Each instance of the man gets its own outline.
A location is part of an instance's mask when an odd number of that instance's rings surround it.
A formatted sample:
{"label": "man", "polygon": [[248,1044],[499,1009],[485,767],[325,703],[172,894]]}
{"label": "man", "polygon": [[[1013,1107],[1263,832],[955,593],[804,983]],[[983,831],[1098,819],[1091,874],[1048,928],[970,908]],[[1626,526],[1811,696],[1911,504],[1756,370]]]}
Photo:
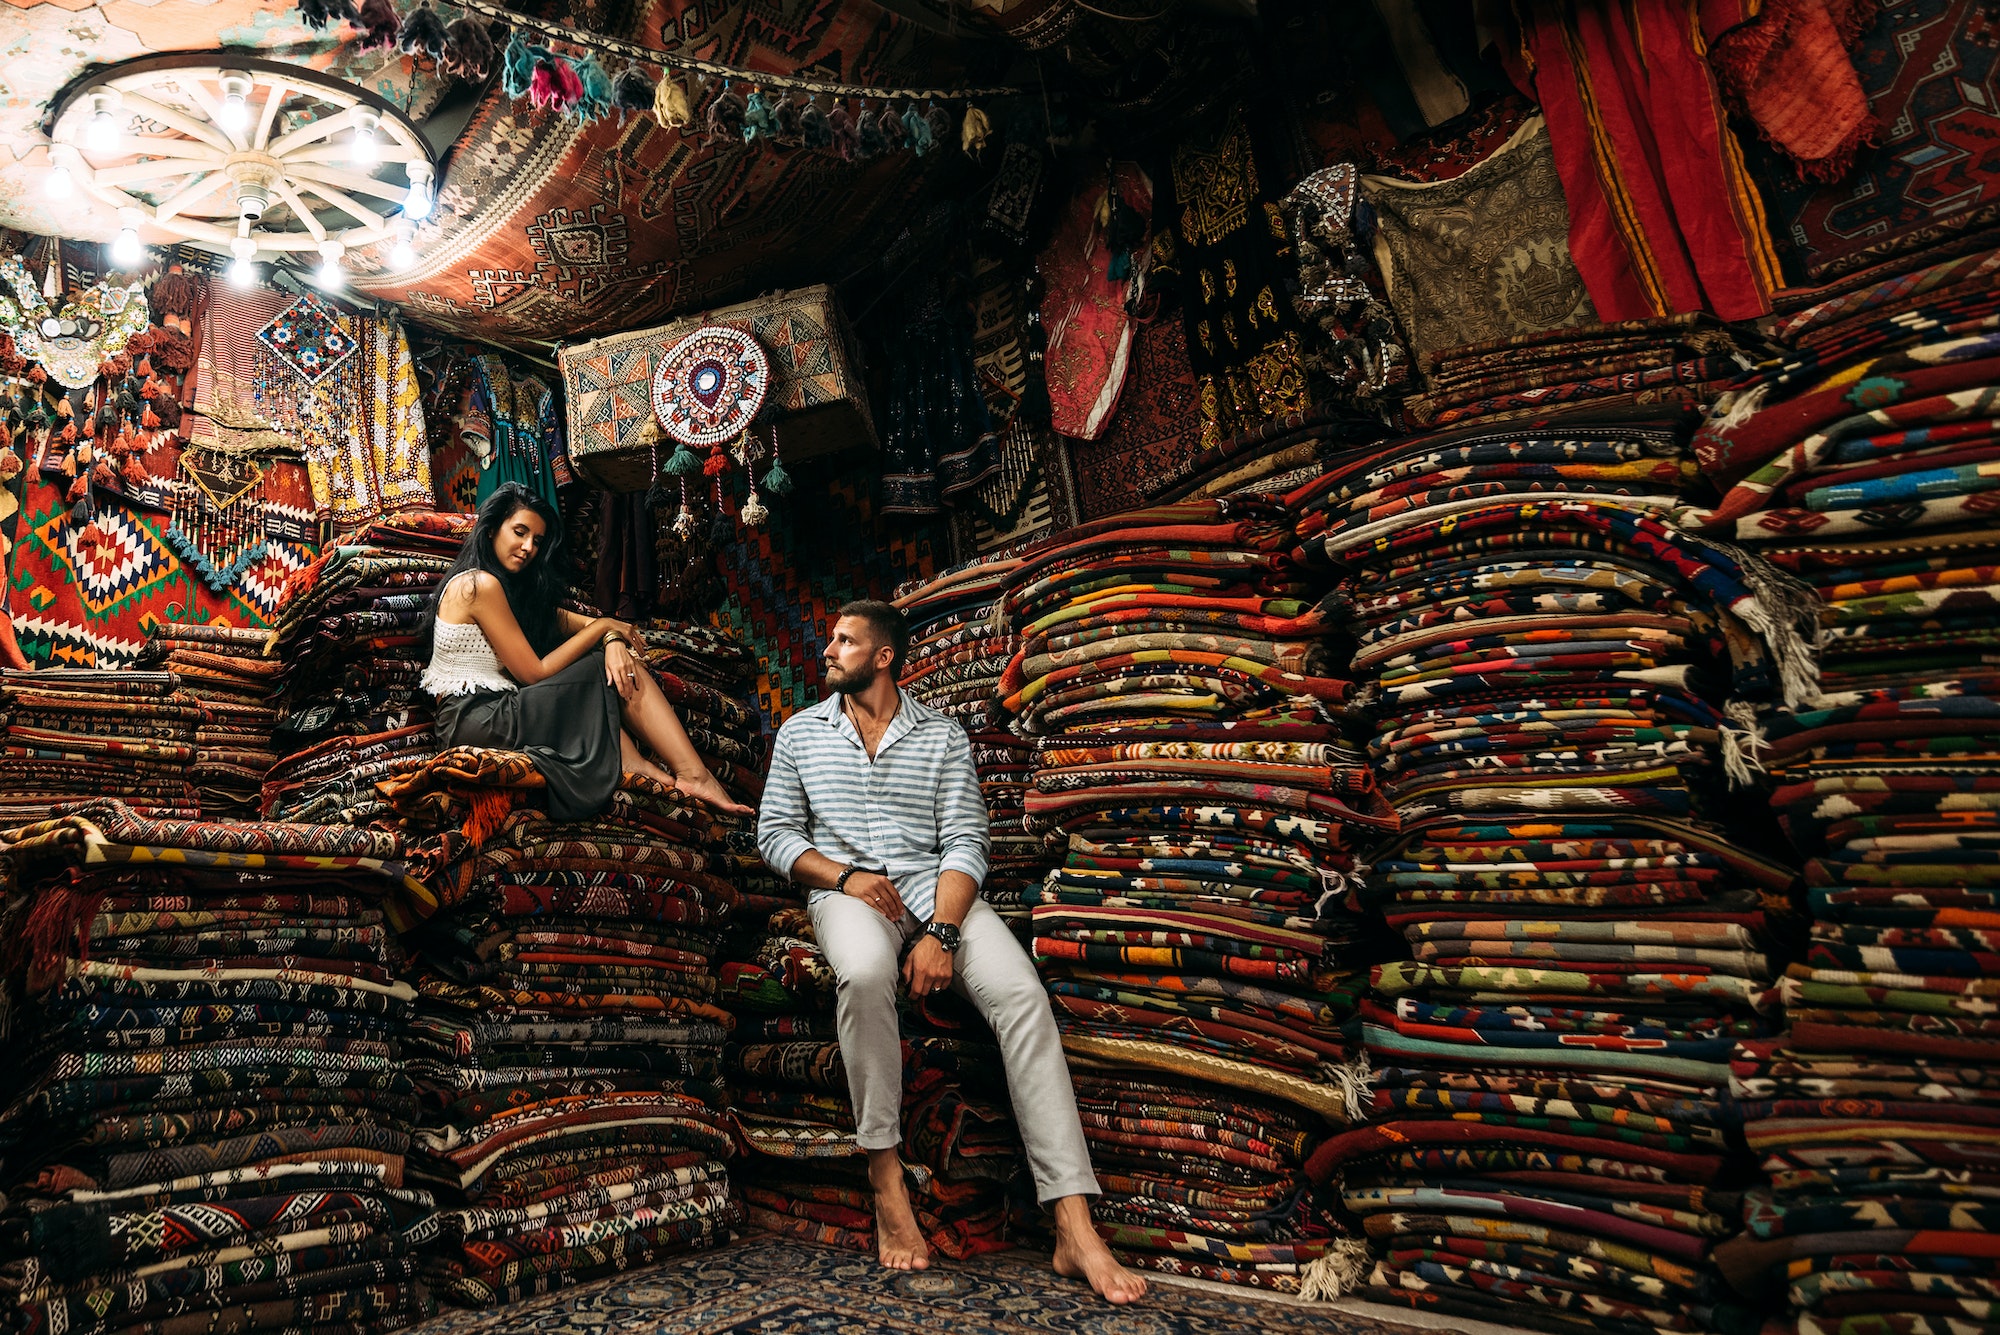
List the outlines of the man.
{"label": "man", "polygon": [[1052,1207],[1058,1237],[1054,1267],[1117,1304],[1141,1298],[1146,1282],[1120,1266],[1091,1226],[1087,1197],[1098,1193],[1067,1067],[1044,990],[1024,950],[978,892],[987,869],[988,818],[965,732],[956,722],[900,693],[896,682],[909,642],[903,614],[884,602],[855,602],[842,608],[824,656],[830,697],[789,720],[778,732],[759,820],[759,849],[771,869],[811,888],[809,908],[819,944],[836,976],[838,1033],[857,1121],[856,1143],[867,1152],[882,1264],[895,1269],[924,1269],[929,1260],[902,1175],[899,1155],[902,1064],[896,1004],[898,978],[917,996],[952,988],[975,1005],[998,1037],[1014,1109],[1040,1201]]}

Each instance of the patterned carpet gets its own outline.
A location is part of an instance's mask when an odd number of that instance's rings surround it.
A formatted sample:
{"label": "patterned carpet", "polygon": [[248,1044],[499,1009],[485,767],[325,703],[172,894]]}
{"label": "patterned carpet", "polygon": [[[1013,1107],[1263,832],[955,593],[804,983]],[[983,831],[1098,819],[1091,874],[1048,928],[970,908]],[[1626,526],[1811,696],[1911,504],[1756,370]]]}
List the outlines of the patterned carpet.
{"label": "patterned carpet", "polygon": [[1054,1276],[1042,1254],[1007,1252],[916,1273],[894,1273],[849,1252],[763,1235],[734,1246],[490,1312],[454,1310],[415,1329],[417,1335],[597,1335],[851,1335],[949,1330],[954,1335],[996,1335],[1056,1331],[1072,1335],[1416,1335],[1411,1326],[1201,1288],[1156,1283],[1143,1304],[1122,1310],[1099,1301],[1083,1285]]}

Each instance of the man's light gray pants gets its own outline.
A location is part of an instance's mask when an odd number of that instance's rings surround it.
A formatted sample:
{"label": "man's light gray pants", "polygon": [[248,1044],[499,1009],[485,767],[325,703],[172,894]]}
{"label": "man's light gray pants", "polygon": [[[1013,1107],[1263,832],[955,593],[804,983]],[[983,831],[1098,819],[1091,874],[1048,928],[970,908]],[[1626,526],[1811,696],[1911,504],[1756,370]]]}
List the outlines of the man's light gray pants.
{"label": "man's light gray pants", "polygon": [[[1099,1193],[1077,1111],[1073,1087],[1045,990],[1024,950],[1002,920],[984,901],[975,900],[964,922],[951,987],[975,1006],[998,1038],[1012,1103],[1039,1200],[1045,1203],[1065,1196]],[[817,939],[837,979],[838,1035],[857,1121],[856,1143],[864,1149],[889,1148],[901,1143],[902,1060],[896,1007],[903,947],[921,933],[923,924],[906,911],[900,925],[854,897],[839,892],[814,894],[809,908]]]}

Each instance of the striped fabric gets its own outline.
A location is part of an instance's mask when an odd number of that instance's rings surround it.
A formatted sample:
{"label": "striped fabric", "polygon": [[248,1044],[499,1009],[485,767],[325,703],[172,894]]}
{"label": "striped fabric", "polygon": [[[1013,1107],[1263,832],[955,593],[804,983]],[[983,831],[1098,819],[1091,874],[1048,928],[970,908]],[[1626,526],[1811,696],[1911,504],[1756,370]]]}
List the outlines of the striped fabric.
{"label": "striped fabric", "polygon": [[905,694],[872,763],[853,723],[847,718],[837,693],[788,719],[778,733],[759,815],[758,842],[763,859],[778,874],[788,876],[801,855],[812,849],[839,863],[885,868],[906,906],[921,922],[933,916],[938,878],[944,870],[958,870],[983,883],[988,868],[988,813],[981,795],[966,733],[958,723]]}

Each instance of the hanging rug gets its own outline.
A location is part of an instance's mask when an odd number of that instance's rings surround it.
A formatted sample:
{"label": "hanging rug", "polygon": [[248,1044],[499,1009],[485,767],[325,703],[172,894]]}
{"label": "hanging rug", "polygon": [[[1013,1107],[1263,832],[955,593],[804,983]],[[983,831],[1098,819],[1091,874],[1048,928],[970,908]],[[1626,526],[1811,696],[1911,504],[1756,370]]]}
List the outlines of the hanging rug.
{"label": "hanging rug", "polygon": [[359,343],[333,308],[308,292],[257,333],[257,338],[269,348],[278,361],[310,384],[317,384],[357,351]]}
{"label": "hanging rug", "polygon": [[726,326],[703,326],[678,341],[660,362],[653,376],[652,403],[656,415],[670,438],[690,446],[706,446],[734,439],[748,429],[765,402],[770,382],[769,360],[753,336]]}

